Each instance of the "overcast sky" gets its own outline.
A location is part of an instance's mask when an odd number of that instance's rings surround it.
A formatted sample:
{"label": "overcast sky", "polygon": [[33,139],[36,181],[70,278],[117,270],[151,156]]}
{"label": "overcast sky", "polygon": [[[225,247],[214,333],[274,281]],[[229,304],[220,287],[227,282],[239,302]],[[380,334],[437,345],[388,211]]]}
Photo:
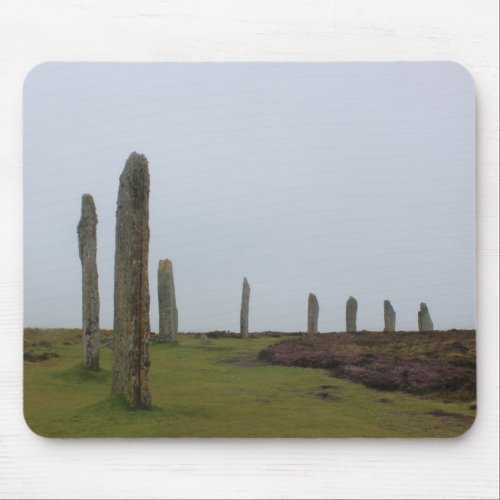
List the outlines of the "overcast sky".
{"label": "overcast sky", "polygon": [[114,223],[119,176],[130,153],[134,150],[147,156],[151,174],[149,263],[152,329],[158,331],[157,270],[159,258],[173,260],[180,331],[238,330],[242,280],[245,275],[251,285],[250,330],[306,330],[308,293],[318,295],[320,332],[345,330],[345,303],[350,294],[358,299],[358,329],[383,329],[383,300],[390,299],[397,313],[397,329],[416,329],[419,304],[426,301],[436,329],[475,327],[474,93],[472,80],[462,67],[451,63],[203,63],[128,64],[50,63],[36,67],[26,79],[24,91],[25,326],[81,327],[81,272],[76,231],[83,193],[93,194],[98,214],[98,261],[102,328],[113,327]]}

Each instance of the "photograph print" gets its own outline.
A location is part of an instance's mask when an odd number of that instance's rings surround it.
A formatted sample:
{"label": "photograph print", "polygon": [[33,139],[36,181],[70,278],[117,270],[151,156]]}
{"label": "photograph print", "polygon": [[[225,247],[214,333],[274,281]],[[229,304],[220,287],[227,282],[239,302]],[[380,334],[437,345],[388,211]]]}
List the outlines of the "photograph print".
{"label": "photograph print", "polygon": [[32,69],[24,84],[23,132],[24,222],[24,417],[31,431],[48,438],[144,437],[245,438],[459,437],[472,426],[476,413],[475,228],[475,100],[473,80],[463,67],[453,62],[305,63],[78,63],[44,63]]}

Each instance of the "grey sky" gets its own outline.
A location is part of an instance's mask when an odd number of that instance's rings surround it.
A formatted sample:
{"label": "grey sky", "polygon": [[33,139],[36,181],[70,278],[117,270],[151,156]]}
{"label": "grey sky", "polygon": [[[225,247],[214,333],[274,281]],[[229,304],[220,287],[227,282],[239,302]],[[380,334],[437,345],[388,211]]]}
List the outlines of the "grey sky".
{"label": "grey sky", "polygon": [[308,292],[316,293],[320,305],[319,330],[329,331],[345,329],[345,302],[350,294],[358,299],[358,330],[383,328],[383,299],[390,299],[396,310],[398,329],[416,329],[419,302],[427,303],[436,328],[475,327],[474,150],[474,90],[469,75],[454,63],[209,63],[121,64],[49,63],[34,68],[25,82],[24,106],[25,326],[79,327],[81,323],[81,274],[76,231],[83,192],[93,194],[98,212],[98,257],[102,328],[112,328],[113,296],[114,225],[119,174],[132,150],[148,156],[151,178],[150,213],[150,276],[152,329],[158,330],[156,275],[159,258],[173,260],[180,331],[238,330],[242,280],[245,275],[251,285],[250,330],[305,330]]}

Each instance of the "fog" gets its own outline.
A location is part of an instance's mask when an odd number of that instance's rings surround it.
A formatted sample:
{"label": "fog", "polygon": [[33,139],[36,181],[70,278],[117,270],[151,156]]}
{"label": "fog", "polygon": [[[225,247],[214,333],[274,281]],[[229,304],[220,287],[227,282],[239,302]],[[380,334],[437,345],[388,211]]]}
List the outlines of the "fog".
{"label": "fog", "polygon": [[351,294],[358,300],[358,329],[383,329],[383,300],[389,298],[397,313],[397,329],[416,329],[419,304],[426,301],[436,329],[475,327],[474,91],[471,79],[461,67],[451,62],[423,63],[166,63],[162,64],[50,63],[33,68],[24,86],[24,226],[25,326],[78,328],[81,324],[81,272],[76,231],[83,193],[93,194],[98,214],[98,262],[102,328],[113,328],[114,225],[119,176],[130,153],[134,150],[147,156],[151,176],[149,265],[152,329],[158,331],[157,268],[160,258],[173,260],[180,331],[238,330],[243,276],[250,282],[250,330],[306,330],[308,293],[315,292],[319,302],[319,330],[325,332],[345,329],[345,302]]}

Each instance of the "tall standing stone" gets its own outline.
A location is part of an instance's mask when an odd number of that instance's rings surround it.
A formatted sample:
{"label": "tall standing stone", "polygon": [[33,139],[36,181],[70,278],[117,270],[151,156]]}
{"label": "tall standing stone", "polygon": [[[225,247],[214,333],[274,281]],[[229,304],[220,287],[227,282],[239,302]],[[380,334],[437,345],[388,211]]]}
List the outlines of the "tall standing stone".
{"label": "tall standing stone", "polygon": [[172,262],[168,259],[159,261],[158,272],[158,290],[159,312],[159,342],[174,342],[177,340],[178,326],[178,316],[176,304],[173,270]]}
{"label": "tall standing stone", "polygon": [[384,300],[384,332],[392,332],[396,331],[396,313],[392,305],[389,300]]}
{"label": "tall standing stone", "polygon": [[77,228],[79,247],[79,254],[82,265],[82,332],[83,354],[83,364],[85,368],[99,370],[99,350],[100,346],[99,319],[99,308],[98,275],[96,257],[97,252],[96,227],[98,222],[94,200],[90,194],[82,195],[81,217]]}
{"label": "tall standing stone", "polygon": [[433,331],[433,323],[431,319],[427,305],[424,303],[420,303],[420,310],[418,313],[418,328],[420,332]]}
{"label": "tall standing stone", "polygon": [[245,276],[243,281],[242,292],[242,298],[240,316],[240,332],[241,338],[248,338],[249,332],[249,310],[250,288],[249,284]]}
{"label": "tall standing stone", "polygon": [[150,300],[148,276],[149,224],[149,186],[150,182],[147,157],[134,152],[129,157],[120,178],[116,216],[115,268],[114,295],[114,326],[112,380],[112,394],[124,396],[130,407],[151,406],[149,343],[149,314]]}
{"label": "tall standing stone", "polygon": [[317,298],[315,294],[310,293],[308,299],[308,317],[307,334],[318,334],[318,326],[319,306]]}
{"label": "tall standing stone", "polygon": [[357,306],[357,302],[354,297],[350,296],[346,304],[346,332],[356,332],[356,328]]}

